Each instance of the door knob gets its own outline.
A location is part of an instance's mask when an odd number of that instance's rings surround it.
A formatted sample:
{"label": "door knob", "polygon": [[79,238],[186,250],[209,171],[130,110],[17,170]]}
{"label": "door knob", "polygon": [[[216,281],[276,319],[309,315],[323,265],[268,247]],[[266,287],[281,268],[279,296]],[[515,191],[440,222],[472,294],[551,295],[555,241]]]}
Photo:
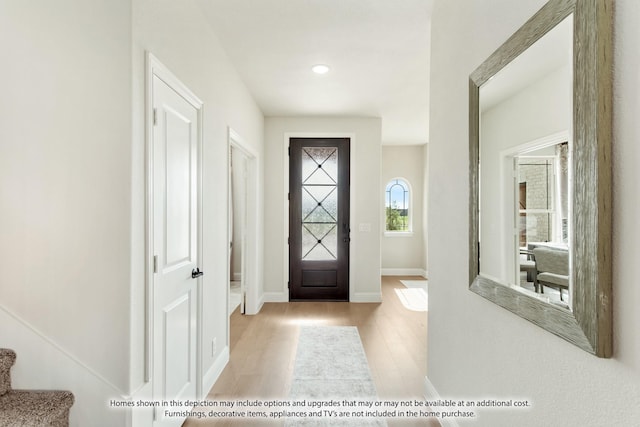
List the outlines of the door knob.
{"label": "door knob", "polygon": [[196,268],[192,270],[192,278],[196,278],[202,276],[204,274],[203,272],[198,269],[200,268]]}

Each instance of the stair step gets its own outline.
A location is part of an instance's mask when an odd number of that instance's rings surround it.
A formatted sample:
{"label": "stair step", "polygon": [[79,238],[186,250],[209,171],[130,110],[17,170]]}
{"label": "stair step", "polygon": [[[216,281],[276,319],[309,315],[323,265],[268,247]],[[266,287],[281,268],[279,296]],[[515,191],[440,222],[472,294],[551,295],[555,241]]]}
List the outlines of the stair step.
{"label": "stair step", "polygon": [[13,350],[0,348],[0,396],[2,396],[11,390],[11,383],[10,368],[14,365],[16,358],[16,354]]}
{"label": "stair step", "polygon": [[72,393],[67,391],[31,390],[13,390],[0,397],[0,426],[12,427],[25,426],[60,427],[68,427],[69,408],[74,404],[74,397]]}

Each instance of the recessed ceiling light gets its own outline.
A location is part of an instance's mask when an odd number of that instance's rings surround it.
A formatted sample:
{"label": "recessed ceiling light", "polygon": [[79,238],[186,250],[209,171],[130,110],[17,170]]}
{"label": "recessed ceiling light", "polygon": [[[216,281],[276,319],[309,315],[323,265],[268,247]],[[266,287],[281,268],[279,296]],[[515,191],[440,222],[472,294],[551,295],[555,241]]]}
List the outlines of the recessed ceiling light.
{"label": "recessed ceiling light", "polygon": [[312,67],[312,71],[317,74],[324,74],[328,72],[330,68],[326,65],[322,64],[318,64]]}

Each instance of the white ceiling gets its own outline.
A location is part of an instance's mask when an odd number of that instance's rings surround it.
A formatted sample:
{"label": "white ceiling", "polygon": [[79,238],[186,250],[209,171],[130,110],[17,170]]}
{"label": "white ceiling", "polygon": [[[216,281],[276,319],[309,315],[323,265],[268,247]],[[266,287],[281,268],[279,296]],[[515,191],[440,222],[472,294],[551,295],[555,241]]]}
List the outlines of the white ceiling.
{"label": "white ceiling", "polygon": [[[428,140],[428,122],[430,15],[432,0],[200,0],[203,11],[242,78],[266,116],[333,116],[382,117],[382,144],[425,144]],[[326,75],[315,75],[310,68],[317,63],[328,64],[332,68]]]}
{"label": "white ceiling", "polygon": [[481,111],[486,111],[510,98],[527,87],[537,83],[546,76],[566,66],[568,72],[566,84],[571,85],[571,76],[573,53],[573,15],[570,15],[533,44],[496,74],[480,88]]}

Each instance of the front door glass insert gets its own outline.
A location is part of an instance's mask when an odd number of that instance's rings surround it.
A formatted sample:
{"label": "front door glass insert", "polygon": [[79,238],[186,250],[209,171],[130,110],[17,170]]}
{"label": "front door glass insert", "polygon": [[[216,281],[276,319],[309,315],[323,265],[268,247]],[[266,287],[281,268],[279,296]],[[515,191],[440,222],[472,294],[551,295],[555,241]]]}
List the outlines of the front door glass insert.
{"label": "front door glass insert", "polygon": [[338,163],[338,150],[334,147],[303,147],[302,154],[302,260],[337,260],[337,253],[338,181],[337,167]]}

